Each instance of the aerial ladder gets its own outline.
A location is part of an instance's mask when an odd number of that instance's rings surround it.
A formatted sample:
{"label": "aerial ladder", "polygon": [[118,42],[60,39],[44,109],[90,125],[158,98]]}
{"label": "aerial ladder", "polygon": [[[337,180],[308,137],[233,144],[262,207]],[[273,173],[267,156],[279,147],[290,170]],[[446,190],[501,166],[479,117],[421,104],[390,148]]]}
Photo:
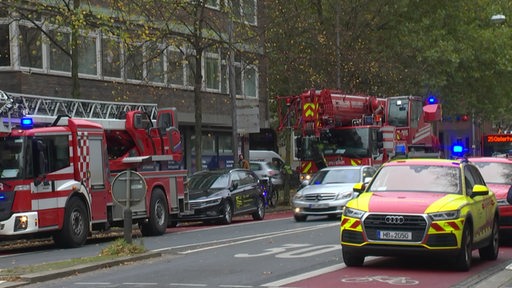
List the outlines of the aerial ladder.
{"label": "aerial ladder", "polygon": [[105,130],[108,145],[109,155],[112,170],[121,170],[128,169],[144,161],[171,161],[176,163],[181,162],[183,153],[181,143],[181,137],[178,127],[177,114],[175,108],[158,109],[157,104],[147,103],[114,102],[79,99],[73,99],[13,93],[0,92],[0,134],[9,133],[15,127],[19,126],[24,119],[31,119],[34,126],[54,126],[68,118],[80,118],[100,124]]}

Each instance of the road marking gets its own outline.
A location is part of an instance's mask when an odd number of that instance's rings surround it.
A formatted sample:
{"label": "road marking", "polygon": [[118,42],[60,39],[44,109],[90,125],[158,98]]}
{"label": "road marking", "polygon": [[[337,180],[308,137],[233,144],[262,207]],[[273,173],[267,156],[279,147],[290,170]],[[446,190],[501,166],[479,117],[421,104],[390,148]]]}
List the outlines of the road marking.
{"label": "road marking", "polygon": [[152,251],[157,252],[163,252],[178,249],[190,247],[196,247],[206,245],[213,245],[211,246],[205,247],[184,251],[178,253],[184,255],[196,252],[228,246],[232,245],[241,244],[249,242],[259,241],[268,238],[285,235],[299,233],[307,231],[311,231],[333,226],[339,226],[339,223],[335,222],[337,223],[332,223],[319,225],[315,226],[298,228],[289,230],[259,234],[263,236],[258,237],[254,237],[254,235],[244,236],[229,239],[229,241],[225,243],[215,244],[219,242],[218,240],[210,241],[206,242],[169,247],[152,250]]}
{"label": "road marking", "polygon": [[313,277],[314,277],[327,273],[333,272],[341,269],[346,268],[346,264],[342,263],[312,271],[298,275],[287,278],[282,279],[277,281],[268,283],[262,285],[260,286],[267,287],[278,287],[283,286],[290,283],[296,282]]}
{"label": "road marking", "polygon": [[179,286],[196,287],[207,287],[207,284],[196,284],[180,283],[171,283],[168,285],[173,286]]}
{"label": "road marking", "polygon": [[80,285],[109,285],[113,283],[108,282],[76,282],[73,284]]}

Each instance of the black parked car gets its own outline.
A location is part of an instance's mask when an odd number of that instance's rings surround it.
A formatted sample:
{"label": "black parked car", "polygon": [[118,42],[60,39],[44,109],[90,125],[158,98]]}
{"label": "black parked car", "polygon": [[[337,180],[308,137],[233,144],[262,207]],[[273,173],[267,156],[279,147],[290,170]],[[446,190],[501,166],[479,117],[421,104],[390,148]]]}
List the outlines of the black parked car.
{"label": "black parked car", "polygon": [[263,191],[258,177],[254,172],[244,169],[235,168],[233,169],[206,171],[201,171],[194,174],[187,180],[187,187],[189,194],[189,200],[193,213],[181,216],[177,221],[194,221],[217,222],[225,224],[231,224],[233,216],[248,214],[252,215],[254,220],[262,220],[265,215],[265,209]]}

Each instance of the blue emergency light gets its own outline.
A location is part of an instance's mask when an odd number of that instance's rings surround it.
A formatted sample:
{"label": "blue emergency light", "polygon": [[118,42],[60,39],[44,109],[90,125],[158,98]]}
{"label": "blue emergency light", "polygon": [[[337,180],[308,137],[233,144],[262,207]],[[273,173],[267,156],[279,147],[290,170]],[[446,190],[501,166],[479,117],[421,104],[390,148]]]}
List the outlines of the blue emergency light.
{"label": "blue emergency light", "polygon": [[429,96],[427,99],[427,103],[430,104],[436,104],[438,102],[436,97],[434,96]]}
{"label": "blue emergency light", "polygon": [[0,193],[0,201],[4,201],[7,200],[7,196],[3,193]]}
{"label": "blue emergency light", "polygon": [[28,129],[33,128],[33,118],[23,117],[20,122],[22,129]]}
{"label": "blue emergency light", "polygon": [[464,152],[464,147],[462,145],[456,144],[452,146],[452,152],[455,154],[462,154],[460,153]]}

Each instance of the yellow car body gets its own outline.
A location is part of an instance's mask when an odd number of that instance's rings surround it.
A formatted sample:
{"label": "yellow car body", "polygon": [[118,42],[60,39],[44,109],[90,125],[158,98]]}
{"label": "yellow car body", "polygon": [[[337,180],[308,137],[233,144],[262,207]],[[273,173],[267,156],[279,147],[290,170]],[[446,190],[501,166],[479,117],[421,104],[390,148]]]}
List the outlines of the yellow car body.
{"label": "yellow car body", "polygon": [[461,161],[434,159],[407,159],[393,161],[383,164],[366,188],[362,183],[354,185],[354,191],[360,193],[358,197],[347,203],[341,219],[340,239],[344,261],[347,266],[362,266],[365,256],[409,256],[413,255],[448,256],[453,259],[458,270],[467,271],[471,264],[471,251],[480,248],[480,256],[485,259],[496,260],[498,253],[498,224],[499,216],[497,202],[494,195],[487,187],[477,168],[466,161]]}

